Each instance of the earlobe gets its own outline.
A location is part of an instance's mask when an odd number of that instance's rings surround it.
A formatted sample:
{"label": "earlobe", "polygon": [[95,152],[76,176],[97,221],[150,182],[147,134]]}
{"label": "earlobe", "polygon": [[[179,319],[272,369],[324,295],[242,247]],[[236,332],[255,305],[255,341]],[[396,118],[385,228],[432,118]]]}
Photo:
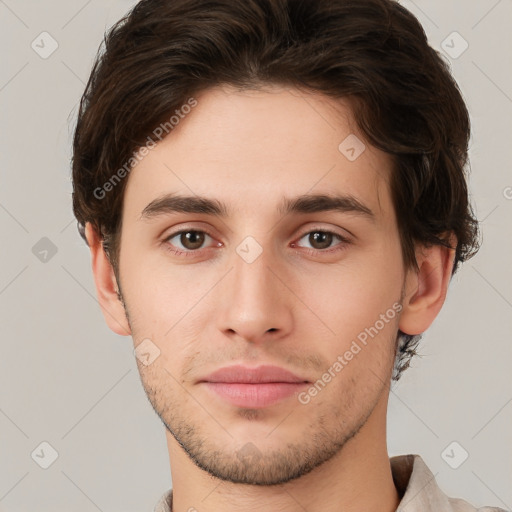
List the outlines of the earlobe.
{"label": "earlobe", "polygon": [[452,248],[439,245],[418,248],[416,257],[418,264],[419,270],[412,269],[408,271],[405,283],[405,292],[403,302],[403,308],[398,328],[404,333],[413,335],[423,333],[432,323],[443,306],[451,277],[455,254],[456,241],[455,236],[451,234],[449,241]]}
{"label": "earlobe", "polygon": [[106,322],[111,330],[120,335],[127,336],[131,334],[131,330],[128,323],[125,310],[118,296],[118,287],[114,271],[110,262],[103,248],[103,245],[99,235],[90,223],[86,223],[85,229],[85,233],[91,253],[92,267],[98,300]]}

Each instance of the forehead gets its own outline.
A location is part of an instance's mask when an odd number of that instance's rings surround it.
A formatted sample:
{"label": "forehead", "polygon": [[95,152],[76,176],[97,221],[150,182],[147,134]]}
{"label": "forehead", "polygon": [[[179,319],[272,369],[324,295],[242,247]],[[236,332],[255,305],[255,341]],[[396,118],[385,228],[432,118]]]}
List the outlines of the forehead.
{"label": "forehead", "polygon": [[334,193],[348,194],[366,204],[376,213],[385,214],[391,207],[388,186],[391,161],[389,156],[368,144],[358,129],[349,101],[345,99],[337,100],[315,93],[307,93],[286,87],[269,86],[261,90],[239,90],[224,86],[208,90],[195,97],[196,105],[180,118],[168,135],[142,157],[130,172],[125,192],[124,213],[134,221],[150,202],[166,193],[177,193],[214,198],[229,205],[230,212],[253,213],[271,205],[281,205],[283,196],[293,197],[309,193],[323,194]]}

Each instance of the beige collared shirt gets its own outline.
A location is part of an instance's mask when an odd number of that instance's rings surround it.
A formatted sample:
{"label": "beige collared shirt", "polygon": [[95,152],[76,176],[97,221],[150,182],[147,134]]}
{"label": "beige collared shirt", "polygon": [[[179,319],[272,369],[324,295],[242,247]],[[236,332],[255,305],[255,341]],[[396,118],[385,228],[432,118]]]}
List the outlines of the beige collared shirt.
{"label": "beige collared shirt", "polygon": [[[390,462],[394,482],[401,498],[397,512],[506,512],[503,508],[492,507],[476,508],[463,499],[449,497],[444,494],[437,484],[434,476],[420,456],[416,454],[410,454],[391,457]],[[172,488],[160,498],[154,509],[154,512],[172,512]]]}

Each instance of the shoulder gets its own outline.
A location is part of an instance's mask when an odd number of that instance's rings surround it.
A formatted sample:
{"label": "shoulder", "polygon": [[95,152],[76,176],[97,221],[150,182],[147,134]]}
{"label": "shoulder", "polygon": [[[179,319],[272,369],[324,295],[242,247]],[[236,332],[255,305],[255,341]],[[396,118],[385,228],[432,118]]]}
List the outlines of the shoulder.
{"label": "shoulder", "polygon": [[153,512],[172,512],[172,488],[162,494],[155,506],[153,510]]}
{"label": "shoulder", "polygon": [[500,507],[485,507],[477,508],[462,498],[453,498],[446,495],[437,483],[434,476],[419,454],[408,454],[389,458],[394,482],[401,499],[397,512],[508,512]]}
{"label": "shoulder", "polygon": [[447,497],[448,501],[450,505],[450,511],[457,512],[507,512],[506,510],[498,507],[493,507],[485,506],[480,508],[476,508],[468,502],[462,499],[458,498],[453,498]]}

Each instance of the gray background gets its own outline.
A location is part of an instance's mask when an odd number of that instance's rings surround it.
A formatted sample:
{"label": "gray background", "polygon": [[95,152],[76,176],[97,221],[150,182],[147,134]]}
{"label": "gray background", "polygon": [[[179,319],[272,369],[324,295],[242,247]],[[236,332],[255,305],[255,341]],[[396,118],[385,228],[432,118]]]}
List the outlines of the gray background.
{"label": "gray background", "polygon": [[[2,176],[0,203],[1,246],[0,287],[1,314],[0,395],[0,511],[150,511],[161,494],[172,485],[164,429],[145,396],[139,379],[130,338],[114,335],[106,325],[95,297],[89,250],[78,235],[71,209],[70,146],[79,100],[104,32],[136,2],[116,0],[0,0],[0,34],[3,58],[0,73],[1,144],[0,165]],[[421,352],[392,391],[388,417],[389,454],[420,453],[447,495],[465,498],[476,506],[491,505],[512,508],[512,389],[510,366],[512,359],[512,283],[511,258],[512,181],[509,158],[512,130],[512,80],[510,67],[512,7],[511,0],[462,0],[402,1],[420,19],[434,48],[445,47],[452,55],[446,57],[468,103],[473,123],[470,187],[485,241],[478,255],[466,263],[452,281],[445,307],[422,341]],[[45,60],[31,48],[33,40],[47,51],[51,41],[38,36],[45,30],[58,42],[58,49]],[[50,462],[50,449],[39,446],[46,440],[59,454],[46,470],[38,465]],[[462,448],[470,454],[466,461],[455,470],[446,463],[462,460]],[[454,31],[470,44],[466,51],[457,57],[464,44]]]}

